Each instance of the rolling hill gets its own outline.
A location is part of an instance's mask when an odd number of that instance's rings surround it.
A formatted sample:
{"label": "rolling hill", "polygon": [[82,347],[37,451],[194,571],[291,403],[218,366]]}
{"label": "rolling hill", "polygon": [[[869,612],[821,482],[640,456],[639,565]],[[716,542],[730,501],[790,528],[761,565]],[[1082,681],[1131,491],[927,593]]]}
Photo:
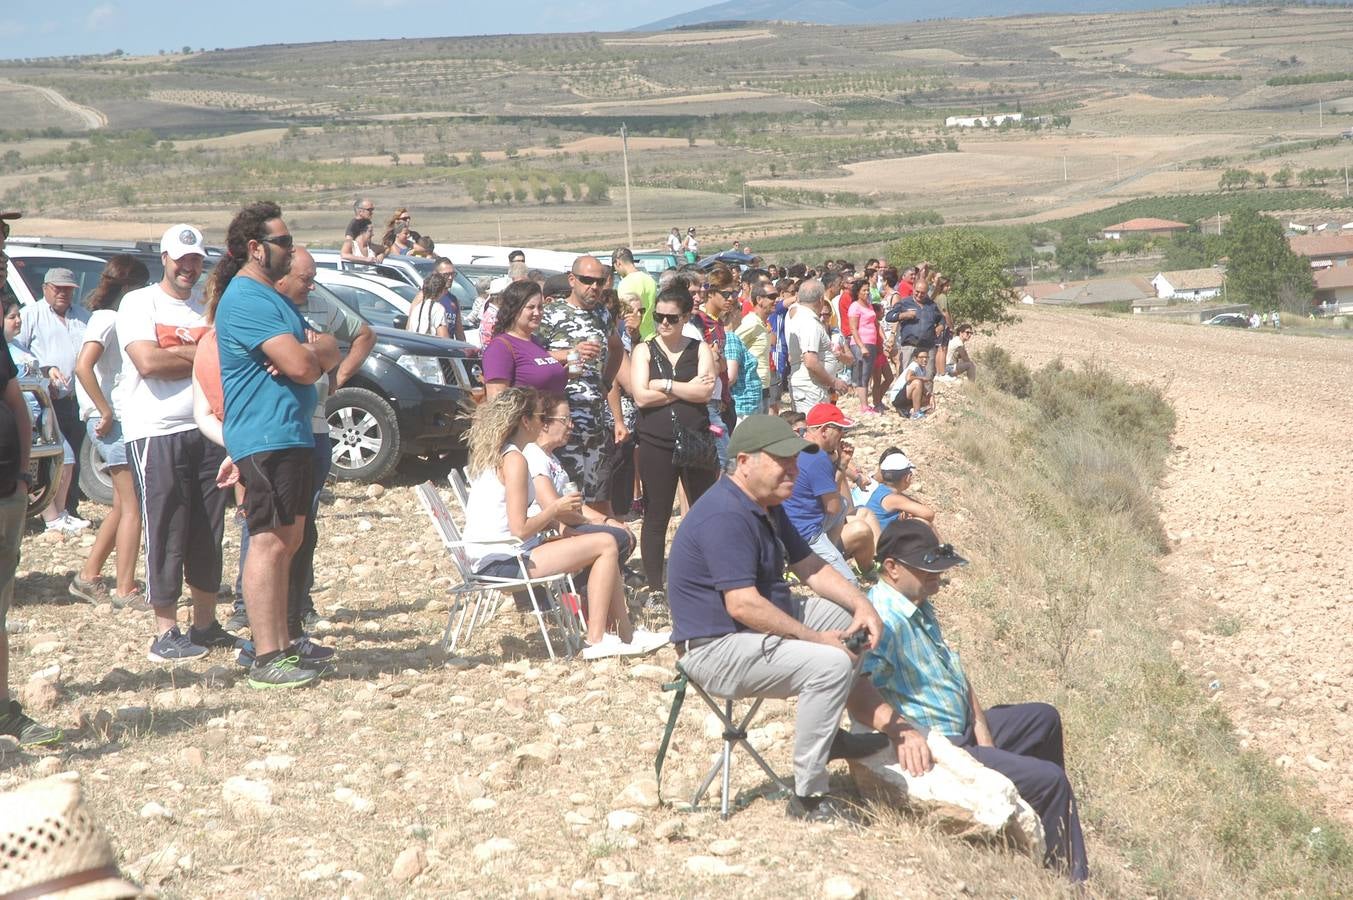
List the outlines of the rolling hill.
{"label": "rolling hill", "polygon": [[1150,10],[1190,4],[1158,2],[1154,0],[958,0],[942,7],[943,15],[937,15],[939,8],[911,0],[732,0],[728,0],[647,24],[633,30],[652,31],[717,22],[762,20],[796,21],[832,25],[851,25],[916,21],[925,19],[998,17],[1048,13],[1077,13]]}

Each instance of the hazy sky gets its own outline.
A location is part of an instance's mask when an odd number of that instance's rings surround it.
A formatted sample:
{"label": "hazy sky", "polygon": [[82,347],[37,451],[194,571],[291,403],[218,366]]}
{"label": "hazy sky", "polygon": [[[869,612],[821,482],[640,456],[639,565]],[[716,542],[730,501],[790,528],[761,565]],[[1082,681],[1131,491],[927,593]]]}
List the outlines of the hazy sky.
{"label": "hazy sky", "polygon": [[165,0],[70,0],[64,4],[43,0],[0,0],[0,58],[108,52],[119,48],[131,53],[154,53],[161,49],[234,47],[270,43],[454,35],[599,30],[622,30],[707,5],[716,0],[628,0],[622,3],[600,3],[593,0],[499,0],[489,3],[460,0],[286,0],[279,2],[169,2]]}

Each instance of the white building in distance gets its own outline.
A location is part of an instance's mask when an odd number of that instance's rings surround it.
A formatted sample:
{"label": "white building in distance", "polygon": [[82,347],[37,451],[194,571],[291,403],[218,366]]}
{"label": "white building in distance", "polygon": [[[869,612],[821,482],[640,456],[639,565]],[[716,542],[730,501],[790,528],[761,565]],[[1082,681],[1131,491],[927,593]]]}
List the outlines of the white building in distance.
{"label": "white building in distance", "polygon": [[946,118],[945,127],[964,127],[968,128],[981,127],[998,127],[1008,121],[1018,123],[1023,121],[1023,112],[970,117],[951,116]]}

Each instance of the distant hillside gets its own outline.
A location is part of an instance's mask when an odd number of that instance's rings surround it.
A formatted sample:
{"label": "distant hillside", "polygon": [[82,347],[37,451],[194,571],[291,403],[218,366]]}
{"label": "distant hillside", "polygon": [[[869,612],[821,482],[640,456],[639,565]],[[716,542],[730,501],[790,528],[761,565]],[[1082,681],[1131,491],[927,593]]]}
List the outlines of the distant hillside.
{"label": "distant hillside", "polygon": [[998,17],[1046,13],[1076,13],[1149,10],[1190,5],[1184,2],[1163,2],[1159,0],[954,0],[939,7],[916,0],[728,0],[641,26],[637,31],[658,31],[678,27],[734,20],[749,21],[797,21],[831,25],[851,25],[915,21],[928,19]]}

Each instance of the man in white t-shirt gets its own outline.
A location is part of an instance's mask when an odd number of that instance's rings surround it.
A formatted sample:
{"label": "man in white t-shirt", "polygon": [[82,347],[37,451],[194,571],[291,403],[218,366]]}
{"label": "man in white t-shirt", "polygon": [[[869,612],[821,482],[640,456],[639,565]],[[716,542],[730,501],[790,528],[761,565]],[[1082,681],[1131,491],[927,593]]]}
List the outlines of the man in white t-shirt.
{"label": "man in white t-shirt", "polygon": [[[192,225],[180,224],[167,229],[160,244],[164,273],[162,281],[125,295],[117,312],[116,333],[122,356],[121,379],[115,391],[134,480],[141,502],[146,551],[146,598],[155,611],[156,635],[147,657],[156,662],[177,662],[203,656],[213,647],[233,648],[237,640],[214,617],[221,579],[225,494],[217,485],[217,476],[225,457],[224,450],[204,438],[193,420],[192,368],[198,341],[208,329],[203,304],[193,293],[205,261],[202,233]],[[192,599],[191,626],[185,634],[178,626],[176,608],[186,580]]]}
{"label": "man in white t-shirt", "polygon": [[799,289],[797,302],[787,315],[785,331],[791,373],[789,381],[791,398],[794,409],[805,412],[819,403],[829,402],[832,389],[842,393],[849,389],[849,385],[835,376],[829,362],[833,353],[830,339],[819,318],[820,309],[825,300],[825,289],[821,281],[812,279],[803,283]]}

